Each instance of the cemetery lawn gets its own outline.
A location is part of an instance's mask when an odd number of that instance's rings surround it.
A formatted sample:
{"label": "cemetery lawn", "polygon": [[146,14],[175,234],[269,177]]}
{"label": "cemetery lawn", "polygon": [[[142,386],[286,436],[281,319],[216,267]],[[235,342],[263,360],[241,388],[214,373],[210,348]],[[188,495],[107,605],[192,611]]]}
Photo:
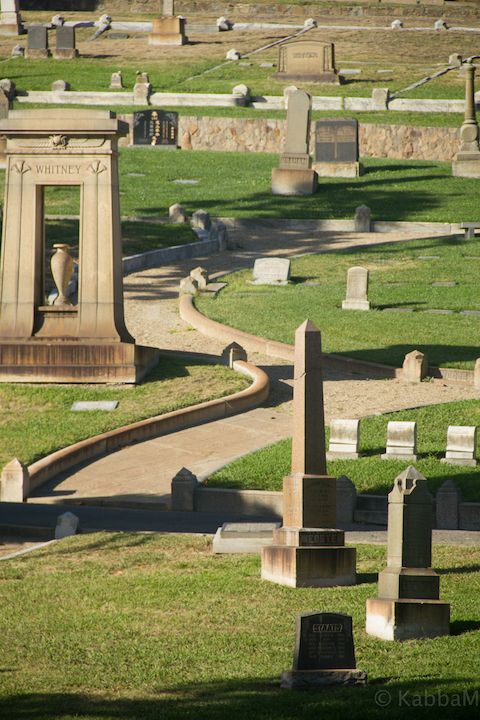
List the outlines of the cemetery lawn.
{"label": "cemetery lawn", "polygon": [[[190,363],[186,364],[177,359],[161,358],[160,363],[148,376],[144,382],[137,386],[116,385],[106,386],[0,384],[0,405],[2,412],[0,423],[0,468],[16,456],[26,465],[54,451],[81,440],[133,422],[223,396],[244,389],[250,383],[243,377],[225,367]],[[118,408],[112,411],[71,412],[72,402],[79,400],[119,400]]]}
{"label": "cemetery lawn", "polygon": [[[477,290],[480,256],[478,240],[465,241],[462,235],[392,243],[341,251],[327,250],[323,254],[309,255],[292,260],[290,285],[281,287],[250,285],[251,269],[224,276],[227,286],[214,300],[201,298],[195,300],[197,308],[212,319],[248,332],[293,345],[294,331],[308,317],[322,330],[323,351],[400,367],[407,352],[416,349],[426,353],[431,366],[473,368],[475,360],[479,355],[478,340],[480,329],[480,300]],[[347,268],[362,265],[370,270],[369,298],[372,310],[365,312],[340,309],[345,296]],[[434,282],[454,282],[455,286],[432,286]],[[449,314],[431,314],[431,310],[453,311]],[[476,311],[478,315],[463,315],[459,311]]]}
{"label": "cemetery lawn", "polygon": [[[259,556],[212,556],[211,539],[204,536],[111,534],[101,533],[69,538],[30,555],[0,563],[0,632],[2,637],[0,711],[7,720],[99,720],[182,720],[186,718],[252,720],[288,720],[339,717],[401,720],[406,717],[405,702],[416,702],[414,718],[472,718],[478,697],[480,548],[435,546],[432,565],[441,575],[441,600],[451,603],[451,635],[430,640],[389,643],[365,634],[365,600],[376,595],[376,573],[385,567],[385,547],[360,544],[357,549],[358,585],[344,588],[293,589],[260,580]],[[367,686],[306,693],[282,691],[279,686],[280,673],[291,667],[296,614],[318,610],[346,613],[353,617],[357,667],[369,673]],[[427,706],[424,694],[435,700]]]}
{"label": "cemetery lawn", "polygon": [[[480,405],[476,399],[435,405],[365,418],[360,421],[360,454],[365,455],[357,460],[336,460],[327,462],[327,473],[336,477],[347,475],[355,485],[358,493],[387,494],[392,489],[394,478],[411,463],[427,478],[430,491],[434,494],[445,480],[452,479],[461,492],[465,501],[480,502],[480,467],[471,467],[441,464],[439,460],[445,453],[448,425],[471,426],[480,425]],[[291,450],[291,439],[286,439],[247,455],[222,468],[208,479],[207,486],[216,487],[282,491],[282,478],[290,472]],[[417,425],[417,450],[419,458],[415,463],[393,460],[381,460],[380,454],[384,452],[387,434],[387,423],[392,420],[399,421],[415,421]],[[476,456],[480,457],[480,438],[478,438]],[[328,449],[329,428],[326,432]]]}
{"label": "cemetery lawn", "polygon": [[[198,151],[169,152],[158,148],[123,148],[120,152],[120,199],[122,216],[159,218],[168,215],[168,207],[176,201],[184,205],[189,215],[201,208],[218,217],[309,218],[353,218],[356,207],[364,203],[371,208],[373,220],[461,222],[478,220],[478,179],[451,177],[451,163],[441,162],[363,158],[366,173],[357,179],[320,178],[318,192],[313,196],[274,196],[271,192],[271,170],[278,165],[278,155],[265,153]],[[78,212],[78,202],[67,188],[52,188],[46,210],[50,214],[72,215]],[[3,195],[4,173],[0,173],[0,195]],[[175,180],[195,180],[198,184],[180,184]]]}

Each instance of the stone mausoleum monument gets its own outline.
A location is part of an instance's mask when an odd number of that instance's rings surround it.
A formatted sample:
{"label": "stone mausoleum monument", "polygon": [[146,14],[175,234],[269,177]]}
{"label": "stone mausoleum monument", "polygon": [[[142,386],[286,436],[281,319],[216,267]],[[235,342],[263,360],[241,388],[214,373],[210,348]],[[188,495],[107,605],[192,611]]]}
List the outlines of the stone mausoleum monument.
{"label": "stone mausoleum monument", "polygon": [[326,464],[321,341],[320,332],[312,322],[307,320],[297,329],[295,337],[294,388],[294,406],[291,474],[283,479],[283,526],[273,531],[273,544],[262,549],[262,578],[284,585],[296,587],[320,587],[356,584],[356,548],[344,547],[344,532],[336,528],[336,479],[326,475]]}
{"label": "stone mausoleum monument", "polygon": [[[72,110],[51,110],[12,111],[7,119],[0,120],[0,134],[7,138],[7,162],[0,278],[0,382],[139,382],[158,360],[158,350],[136,345],[124,324],[120,217],[118,182],[118,137],[128,134],[128,126],[108,111]],[[59,292],[54,305],[46,304],[46,269],[44,191],[46,186],[77,186],[80,198],[78,304],[71,305],[65,292],[74,269],[67,245],[60,242],[52,259],[52,273]]]}

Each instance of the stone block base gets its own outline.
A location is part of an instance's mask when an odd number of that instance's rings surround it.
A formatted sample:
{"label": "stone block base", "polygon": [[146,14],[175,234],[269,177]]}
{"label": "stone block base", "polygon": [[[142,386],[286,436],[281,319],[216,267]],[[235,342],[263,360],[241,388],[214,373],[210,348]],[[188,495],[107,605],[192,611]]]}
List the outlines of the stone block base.
{"label": "stone block base", "polygon": [[331,670],[283,671],[281,678],[280,687],[284,689],[303,690],[322,689],[334,685],[365,685],[367,682],[367,675],[366,671],[346,669],[335,669]]}
{"label": "stone block base", "polygon": [[8,23],[0,22],[0,35],[11,36],[16,36],[20,35],[22,31],[22,26],[18,23]]}
{"label": "stone block base", "polygon": [[367,600],[366,609],[366,633],[387,640],[403,640],[429,638],[450,634],[450,605],[439,600],[417,600],[372,598]]}
{"label": "stone block base", "polygon": [[95,340],[55,342],[43,340],[19,341],[4,341],[0,342],[0,382],[57,383],[139,383],[158,362],[159,354],[158,349],[122,342],[95,342]]}
{"label": "stone block base", "polygon": [[77,49],[54,49],[53,55],[55,59],[72,59],[78,57],[79,54]]}
{"label": "stone block base", "polygon": [[326,454],[326,459],[331,461],[339,459],[359,459],[359,452],[340,452],[328,451]]}
{"label": "stone block base", "polygon": [[393,453],[387,452],[381,455],[381,460],[400,460],[405,461],[416,462],[419,457],[415,454],[409,454]]}
{"label": "stone block base", "polygon": [[473,467],[477,465],[477,460],[472,458],[452,458],[447,457],[439,459],[442,464],[454,465],[465,466],[469,466]]}
{"label": "stone block base", "polygon": [[51,53],[49,49],[31,49],[27,48],[25,51],[25,58],[32,59],[41,59],[50,57]]}
{"label": "stone block base", "polygon": [[461,157],[459,153],[452,162],[452,175],[458,177],[467,177],[480,178],[480,153],[473,153],[466,157]]}
{"label": "stone block base", "polygon": [[327,587],[345,585],[354,585],[356,581],[356,548],[337,547],[333,546],[327,547],[285,546],[273,545],[262,549],[262,562],[261,577],[265,580],[292,587]]}
{"label": "stone block base", "polygon": [[317,190],[318,177],[316,171],[309,169],[297,170],[293,170],[281,168],[274,168],[272,171],[272,194],[277,195],[313,195]]}
{"label": "stone block base", "polygon": [[333,72],[329,72],[314,74],[291,74],[279,72],[271,76],[273,79],[291,81],[298,81],[306,83],[315,83],[342,84],[343,80],[343,77]]}
{"label": "stone block base", "polygon": [[253,553],[257,554],[261,552],[262,547],[272,544],[273,534],[274,530],[280,526],[280,522],[266,523],[246,523],[226,523],[220,528],[218,528],[213,540],[213,552],[217,554],[236,554]]}
{"label": "stone block base", "polygon": [[362,164],[358,162],[314,162],[312,165],[312,169],[316,171],[319,177],[340,177],[351,178],[363,175],[364,169]]}
{"label": "stone block base", "polygon": [[363,300],[346,300],[342,302],[342,310],[357,310],[366,311],[370,310],[370,302]]}
{"label": "stone block base", "polygon": [[186,36],[179,34],[151,34],[148,38],[149,45],[156,46],[170,45],[171,46],[180,46],[188,43],[188,39]]}

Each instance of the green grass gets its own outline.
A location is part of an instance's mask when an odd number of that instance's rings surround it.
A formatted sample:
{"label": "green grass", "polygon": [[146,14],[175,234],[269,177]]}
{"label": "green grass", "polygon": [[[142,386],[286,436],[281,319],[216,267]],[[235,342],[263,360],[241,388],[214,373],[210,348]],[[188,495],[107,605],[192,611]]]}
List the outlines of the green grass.
{"label": "green grass", "polygon": [[[360,426],[360,451],[364,456],[356,460],[337,460],[328,462],[328,474],[337,477],[347,474],[360,493],[387,494],[392,488],[394,479],[409,463],[405,461],[383,461],[379,455],[385,451],[387,421],[415,421],[417,425],[417,446],[419,458],[413,465],[427,478],[431,492],[435,494],[442,483],[449,478],[453,479],[466,501],[480,502],[480,468],[440,464],[439,459],[445,455],[447,429],[449,425],[471,426],[480,425],[480,408],[478,400],[435,405],[362,419]],[[209,478],[207,486],[218,487],[282,491],[282,478],[290,472],[291,444],[289,438],[243,457],[223,468]],[[480,457],[480,437],[477,443],[477,457]],[[329,432],[327,427],[327,449]]]}
{"label": "green grass", "polygon": [[[197,298],[196,303],[199,310],[215,320],[248,332],[282,342],[293,343],[294,331],[308,316],[321,330],[324,351],[400,367],[407,352],[417,349],[427,354],[429,365],[468,368],[472,368],[479,353],[477,340],[480,327],[480,316],[459,315],[460,310],[480,310],[480,302],[477,291],[477,278],[480,266],[480,251],[477,242],[451,236],[366,247],[360,250],[329,251],[292,260],[292,281],[287,287],[250,285],[251,269],[224,276],[227,286],[214,301]],[[370,269],[369,298],[372,310],[366,312],[341,310],[341,304],[345,296],[347,268],[358,265]],[[423,312],[429,309],[445,309],[455,311],[450,315],[440,315]],[[438,281],[457,282],[454,287],[435,287],[431,284]],[[419,257],[431,255],[439,259],[423,260]],[[401,312],[409,307],[414,312]]]}
{"label": "green grass", "polygon": [[[0,422],[0,468],[16,456],[26,465],[56,450],[83,439],[136,421],[232,393],[249,386],[247,380],[224,367],[206,366],[162,358],[157,368],[152,371],[144,382],[138,386],[46,385],[0,384],[0,404],[2,411]],[[78,400],[119,400],[117,410],[110,412],[95,411],[83,412],[71,412],[71,403]]]}
{"label": "green grass", "polygon": [[[478,657],[480,650],[478,607],[480,548],[436,546],[433,561],[441,576],[441,599],[451,604],[451,635],[430,640],[387,643],[364,633],[366,599],[376,595],[376,572],[385,567],[385,548],[360,544],[358,554],[359,585],[343,588],[293,589],[261,581],[259,556],[212,556],[210,540],[204,537],[114,534],[98,534],[68,539],[22,559],[0,563],[1,633],[2,641],[0,713],[9,720],[186,720],[223,720],[226,716],[241,720],[294,720],[300,716],[308,720],[331,717],[404,719],[409,708],[399,705],[399,692],[424,699],[424,693],[449,696],[478,689]],[[368,672],[369,684],[360,688],[337,688],[319,693],[298,693],[279,690],[280,672],[291,667],[296,614],[318,610],[342,612],[353,616],[357,667]],[[472,718],[472,707],[440,707],[415,708],[415,718]],[[391,705],[386,710],[374,701],[379,689],[391,693]]]}
{"label": "green grass", "polygon": [[[313,196],[274,196],[271,192],[271,169],[278,166],[278,154],[201,151],[171,152],[153,148],[123,148],[120,153],[120,175],[121,211],[123,216],[166,216],[170,205],[176,202],[183,204],[189,214],[201,208],[218,217],[317,218],[353,218],[356,206],[367,204],[372,210],[372,218],[376,220],[396,220],[457,222],[478,219],[478,179],[452,177],[450,163],[440,162],[374,159],[364,158],[365,174],[357,179],[320,178],[318,192]],[[50,211],[55,214],[74,214],[77,205],[64,188],[54,188],[56,199]],[[198,179],[197,185],[182,185],[175,183],[176,179]],[[128,173],[142,173],[133,177]]]}

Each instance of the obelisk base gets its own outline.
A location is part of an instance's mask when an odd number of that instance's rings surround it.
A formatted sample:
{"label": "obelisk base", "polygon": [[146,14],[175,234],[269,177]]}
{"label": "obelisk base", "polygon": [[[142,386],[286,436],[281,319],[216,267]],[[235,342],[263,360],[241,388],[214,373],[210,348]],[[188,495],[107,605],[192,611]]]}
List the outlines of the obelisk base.
{"label": "obelisk base", "polygon": [[335,669],[333,670],[289,670],[282,673],[281,678],[280,687],[284,689],[299,690],[320,690],[326,687],[337,685],[365,685],[367,682],[367,674],[365,671],[352,669]]}
{"label": "obelisk base", "polygon": [[302,169],[274,168],[272,171],[272,194],[277,195],[298,195],[303,196],[308,195],[312,195],[317,191],[318,177],[317,173],[311,169]]}
{"label": "obelisk base", "polygon": [[431,638],[450,634],[450,605],[439,600],[367,598],[366,611],[366,633],[385,640],[402,640]]}
{"label": "obelisk base", "polygon": [[480,178],[480,152],[459,152],[454,158],[452,162],[452,175],[456,177],[465,177]]}
{"label": "obelisk base", "polygon": [[265,580],[292,587],[327,587],[345,585],[354,585],[356,581],[356,549],[344,547],[344,531],[333,529],[305,528],[283,528],[273,531],[273,545],[262,548],[262,558],[261,577]]}

